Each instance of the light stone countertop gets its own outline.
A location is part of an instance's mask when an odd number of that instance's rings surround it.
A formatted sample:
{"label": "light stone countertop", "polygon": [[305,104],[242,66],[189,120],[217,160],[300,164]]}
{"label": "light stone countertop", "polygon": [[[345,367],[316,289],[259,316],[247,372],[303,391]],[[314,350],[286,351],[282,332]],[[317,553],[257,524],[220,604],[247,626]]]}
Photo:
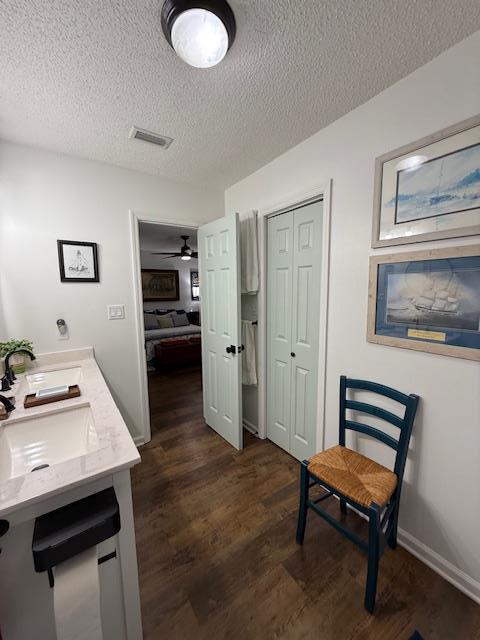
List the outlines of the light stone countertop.
{"label": "light stone countertop", "polygon": [[[133,466],[140,461],[140,456],[127,427],[113,399],[94,357],[93,348],[38,355],[36,361],[28,362],[26,374],[77,367],[81,367],[82,372],[79,384],[81,393],[79,397],[47,404],[34,408],[24,409],[23,404],[27,388],[25,374],[17,375],[17,380],[11,391],[3,393],[7,396],[15,396],[16,408],[5,421],[0,421],[0,432],[5,425],[11,425],[25,418],[55,413],[79,406],[90,406],[99,440],[99,449],[86,454],[19,477],[15,477],[0,483],[0,518],[18,509],[81,485]],[[69,425],[65,425],[66,433]]]}

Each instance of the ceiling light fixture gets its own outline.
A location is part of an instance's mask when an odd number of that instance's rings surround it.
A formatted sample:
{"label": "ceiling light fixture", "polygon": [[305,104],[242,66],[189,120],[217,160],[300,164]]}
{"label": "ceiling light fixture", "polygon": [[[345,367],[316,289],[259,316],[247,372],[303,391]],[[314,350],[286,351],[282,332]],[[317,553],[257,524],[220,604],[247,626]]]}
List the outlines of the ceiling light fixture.
{"label": "ceiling light fixture", "polygon": [[180,58],[190,65],[199,68],[208,68],[216,65],[223,59],[234,41],[236,30],[235,18],[232,10],[226,0],[165,0],[162,10],[161,19],[162,29],[167,40]]}

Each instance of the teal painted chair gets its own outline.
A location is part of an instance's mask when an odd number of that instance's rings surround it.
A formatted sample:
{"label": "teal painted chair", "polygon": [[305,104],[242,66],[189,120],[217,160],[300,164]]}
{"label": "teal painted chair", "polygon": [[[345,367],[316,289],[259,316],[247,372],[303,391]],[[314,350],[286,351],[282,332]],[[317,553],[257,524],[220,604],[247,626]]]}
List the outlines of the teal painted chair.
{"label": "teal painted chair", "polygon": [[[301,467],[299,516],[296,539],[299,544],[303,544],[308,510],[314,511],[368,554],[368,570],[365,597],[365,608],[372,614],[375,605],[379,560],[387,544],[392,548],[396,548],[400,497],[406,460],[419,397],[413,394],[407,395],[387,386],[373,382],[348,378],[343,375],[340,379],[340,408],[339,445],[317,454],[302,462]],[[345,446],[345,434],[347,429],[373,437],[396,451],[395,463],[392,471]],[[339,497],[341,513],[346,513],[348,503],[368,518],[369,526],[368,542],[364,541],[346,527],[338,520],[318,506],[320,502],[333,496]],[[375,405],[347,398],[347,389],[373,393],[392,399],[402,406],[403,415],[398,415]],[[399,430],[398,439],[376,427],[349,418],[348,411],[377,417],[395,427]],[[315,485],[321,486],[326,492],[314,500],[309,498],[309,489]]]}

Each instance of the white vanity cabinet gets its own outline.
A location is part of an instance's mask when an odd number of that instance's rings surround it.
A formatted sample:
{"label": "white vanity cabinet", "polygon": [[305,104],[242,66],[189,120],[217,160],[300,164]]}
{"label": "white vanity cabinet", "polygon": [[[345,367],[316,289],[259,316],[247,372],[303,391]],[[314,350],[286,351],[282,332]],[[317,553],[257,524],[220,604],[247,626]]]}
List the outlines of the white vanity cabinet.
{"label": "white vanity cabinet", "polygon": [[[0,539],[0,627],[2,640],[56,640],[53,592],[46,572],[39,573],[35,572],[32,550],[32,542],[35,520],[39,516],[113,486],[119,504],[121,527],[119,533],[97,546],[99,558],[115,553],[114,557],[99,565],[100,598],[103,636],[104,640],[141,640],[142,635],[137,567],[129,470],[127,469],[28,506],[24,506],[2,517],[9,522],[9,530]],[[37,480],[41,482],[40,472]]]}

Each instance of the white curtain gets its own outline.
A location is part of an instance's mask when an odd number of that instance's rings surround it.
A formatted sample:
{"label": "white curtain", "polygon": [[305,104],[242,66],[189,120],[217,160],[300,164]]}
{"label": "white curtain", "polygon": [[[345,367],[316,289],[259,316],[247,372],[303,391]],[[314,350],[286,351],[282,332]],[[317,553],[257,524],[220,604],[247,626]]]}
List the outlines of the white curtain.
{"label": "white curtain", "polygon": [[242,343],[245,348],[242,354],[242,384],[248,386],[257,386],[256,356],[256,345],[255,326],[253,325],[251,320],[242,320]]}

